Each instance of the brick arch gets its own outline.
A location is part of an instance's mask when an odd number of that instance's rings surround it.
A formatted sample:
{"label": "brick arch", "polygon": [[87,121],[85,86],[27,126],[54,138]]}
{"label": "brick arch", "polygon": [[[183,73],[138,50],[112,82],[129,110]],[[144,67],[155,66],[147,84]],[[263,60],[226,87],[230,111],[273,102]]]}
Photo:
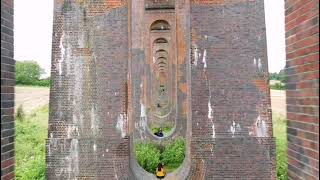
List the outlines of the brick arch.
{"label": "brick arch", "polygon": [[150,28],[151,31],[160,31],[165,30],[163,31],[167,30],[170,30],[171,28],[170,24],[165,20],[158,20],[154,21],[151,25]]}

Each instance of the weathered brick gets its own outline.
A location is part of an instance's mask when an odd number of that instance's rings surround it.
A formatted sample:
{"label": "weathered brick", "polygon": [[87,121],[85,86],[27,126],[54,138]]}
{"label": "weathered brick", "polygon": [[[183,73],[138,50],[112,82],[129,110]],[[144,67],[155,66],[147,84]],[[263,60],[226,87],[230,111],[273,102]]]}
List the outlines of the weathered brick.
{"label": "weathered brick", "polygon": [[14,109],[14,93],[15,77],[14,73],[15,69],[14,66],[15,62],[13,58],[13,52],[14,48],[13,43],[13,0],[2,0],[1,3],[1,180],[7,180],[14,179],[14,143],[14,121],[13,117]]}
{"label": "weathered brick", "polygon": [[311,36],[315,34],[319,33],[319,29],[317,25],[311,27],[305,28],[305,30],[292,36],[286,38],[286,44],[287,46],[298,41],[303,39],[309,36]]}
{"label": "weathered brick", "polygon": [[314,159],[319,160],[319,100],[319,0],[295,0],[293,1],[286,1],[286,47],[287,57],[286,72],[288,76],[287,106],[288,130],[288,151],[289,165],[288,172],[289,178],[302,179],[319,179],[319,165],[316,165]]}
{"label": "weathered brick", "polygon": [[8,180],[15,179],[14,174],[14,170],[13,166],[12,166],[8,168],[0,172],[2,172],[2,180]]}
{"label": "weathered brick", "polygon": [[14,158],[10,158],[12,159],[6,159],[8,160],[1,161],[1,169],[6,168],[13,165],[15,161]]}
{"label": "weathered brick", "polygon": [[299,49],[296,50],[290,53],[287,53],[287,59],[293,59],[300,56],[304,56],[310,54],[318,52],[319,48],[319,44],[317,42],[317,44],[306,47]]}
{"label": "weathered brick", "polygon": [[318,43],[319,38],[319,34],[316,34],[310,37],[308,37],[286,47],[286,51],[290,53],[291,52],[301,48],[311,46]]}
{"label": "weathered brick", "polygon": [[[107,179],[112,176],[121,179],[153,179],[154,175],[146,173],[130,161],[134,163],[134,142],[142,140],[158,141],[148,130],[149,125],[161,121],[175,123],[174,133],[162,141],[168,141],[178,136],[184,137],[188,143],[185,162],[177,172],[178,175],[170,174],[177,179],[256,179],[275,179],[275,143],[272,137],[272,125],[268,84],[268,76],[265,23],[263,1],[240,0],[180,1],[123,1],[117,0],[95,1],[67,1],[55,0],[54,29],[52,55],[52,76],[53,84],[50,95],[50,111],[46,158],[47,164],[47,178],[90,178]],[[168,70],[168,76],[172,79],[162,80],[158,83],[168,83],[169,96],[155,97],[157,93],[156,71],[163,68]],[[169,112],[165,118],[151,115],[154,111],[153,104],[157,98],[161,101],[166,98],[170,101]],[[153,66],[153,56],[157,50],[166,50],[168,57],[166,66]],[[158,20],[164,20],[168,23],[161,21],[162,26],[154,26]],[[62,173],[57,176],[56,172],[62,169]],[[157,42],[160,37],[163,44]]]}

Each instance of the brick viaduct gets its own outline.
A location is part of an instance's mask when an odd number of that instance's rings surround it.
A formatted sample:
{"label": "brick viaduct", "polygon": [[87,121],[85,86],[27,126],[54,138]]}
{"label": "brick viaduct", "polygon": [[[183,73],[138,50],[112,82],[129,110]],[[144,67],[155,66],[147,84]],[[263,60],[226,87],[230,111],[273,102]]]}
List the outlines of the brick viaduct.
{"label": "brick viaduct", "polygon": [[[133,1],[119,0],[88,1],[84,0],[55,0],[54,10],[52,71],[51,76],[54,82],[50,93],[49,135],[47,141],[47,179],[97,178],[102,179],[153,179],[154,177],[137,165],[133,152],[136,141],[160,141],[149,134],[149,128],[154,124],[167,122],[174,125],[174,131],[165,139],[169,141],[180,135],[186,140],[186,157],[180,168],[166,177],[166,179],[275,179],[275,144],[273,140],[267,63],[264,9],[263,0],[170,0],[166,1],[140,0]],[[319,74],[318,48],[319,44],[319,11],[318,0],[286,0],[286,27],[287,61],[286,72],[288,76],[287,89],[289,178],[294,179],[318,179],[319,141],[318,133],[319,121]],[[1,0],[1,179],[14,179],[14,160],[14,71],[13,48],[13,0]],[[157,94],[160,86],[164,93]],[[162,108],[154,108],[155,103]]]}

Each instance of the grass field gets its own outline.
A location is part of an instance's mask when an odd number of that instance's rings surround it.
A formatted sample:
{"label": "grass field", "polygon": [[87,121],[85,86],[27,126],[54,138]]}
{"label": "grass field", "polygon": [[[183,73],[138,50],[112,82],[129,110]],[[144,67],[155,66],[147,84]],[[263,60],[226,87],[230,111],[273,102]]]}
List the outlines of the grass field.
{"label": "grass field", "polygon": [[19,106],[23,106],[23,108],[26,113],[30,113],[36,109],[48,104],[49,100],[49,89],[48,87],[44,87],[24,86],[16,86],[15,89],[15,108],[16,110]]}
{"label": "grass field", "polygon": [[[15,144],[16,154],[15,152],[16,160],[16,167],[15,171],[16,175],[16,179],[26,180],[33,179],[45,179],[45,139],[47,138],[48,118],[48,100],[46,100],[49,94],[49,88],[44,88],[20,87],[19,91],[25,95],[17,94],[17,98],[21,97],[24,99],[15,99],[22,104],[30,104],[33,100],[33,99],[38,97],[39,93],[35,93],[38,91],[42,93],[44,99],[37,101],[41,104],[34,105],[27,111],[24,110],[25,114],[24,118],[16,119],[15,123],[16,135]],[[273,114],[273,131],[276,138],[277,154],[277,175],[279,180],[287,180],[287,155],[286,151],[287,147],[286,130],[286,120],[284,116],[276,111]],[[41,103],[46,102],[45,105]],[[22,108],[26,108],[23,105]],[[32,91],[32,93],[28,92]]]}
{"label": "grass field", "polygon": [[16,164],[15,172],[16,176],[16,179],[26,180],[35,179],[45,179],[45,139],[47,138],[48,118],[48,105],[45,105],[20,118],[16,118],[15,125],[16,132],[15,145],[16,154],[15,152]]}

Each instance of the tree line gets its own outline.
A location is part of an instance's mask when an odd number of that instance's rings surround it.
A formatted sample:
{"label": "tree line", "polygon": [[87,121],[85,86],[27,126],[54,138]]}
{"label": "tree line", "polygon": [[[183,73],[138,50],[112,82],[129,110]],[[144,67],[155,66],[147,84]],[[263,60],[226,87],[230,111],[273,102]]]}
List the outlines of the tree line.
{"label": "tree line", "polygon": [[50,77],[49,77],[42,79],[41,80],[41,75],[45,74],[45,72],[36,61],[16,61],[15,69],[16,73],[16,84],[19,85],[23,85],[42,86],[48,87],[52,84],[51,83]]}
{"label": "tree line", "polygon": [[286,78],[285,72],[284,70],[280,70],[277,74],[277,72],[273,73],[269,73],[269,80],[273,80],[280,81],[273,84],[270,84],[270,89],[281,90],[285,90],[285,85],[287,77]]}

